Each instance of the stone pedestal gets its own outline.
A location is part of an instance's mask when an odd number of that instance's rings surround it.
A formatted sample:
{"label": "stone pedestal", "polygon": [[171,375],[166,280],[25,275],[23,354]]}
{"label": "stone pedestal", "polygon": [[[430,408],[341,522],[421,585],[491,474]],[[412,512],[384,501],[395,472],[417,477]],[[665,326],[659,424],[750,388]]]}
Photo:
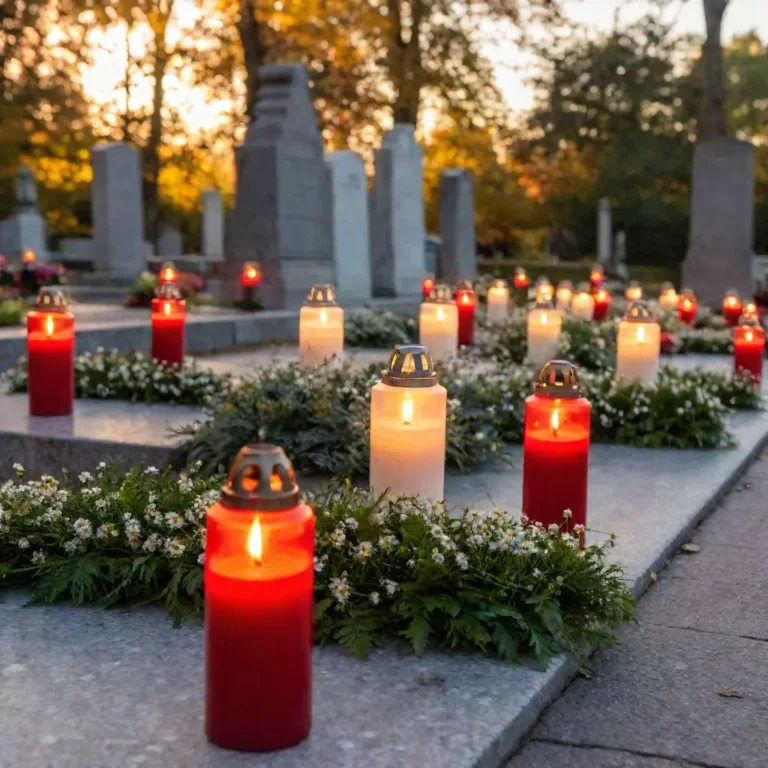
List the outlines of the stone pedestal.
{"label": "stone pedestal", "polygon": [[477,266],[474,215],[474,197],[472,176],[466,169],[457,168],[444,171],[441,178],[439,223],[441,240],[439,277],[441,281],[451,284],[456,284],[463,280],[473,281],[477,274]]}
{"label": "stone pedestal", "polygon": [[425,269],[424,251],[425,232],[422,170],[423,156],[414,134],[414,125],[397,123],[384,137],[381,148],[375,154],[375,185],[370,199],[371,225],[371,272],[374,296],[419,296]]}
{"label": "stone pedestal", "polygon": [[683,283],[695,291],[700,302],[711,306],[720,305],[725,289],[735,288],[744,296],[751,296],[753,291],[754,183],[754,148],[751,144],[730,138],[717,138],[701,142],[696,148],[694,159],[692,202],[688,252],[683,267]]}
{"label": "stone pedestal", "polygon": [[202,254],[206,260],[219,261],[224,258],[224,207],[221,192],[215,188],[210,188],[203,191],[201,195],[202,217],[201,229],[202,233]]}
{"label": "stone pedestal", "polygon": [[599,261],[606,269],[610,268],[612,260],[612,243],[613,239],[612,226],[612,207],[609,199],[604,197],[599,200],[598,207],[597,255]]}
{"label": "stone pedestal", "polygon": [[97,271],[106,272],[121,278],[136,278],[146,267],[147,252],[145,244],[139,154],[135,149],[126,144],[118,142],[98,145],[91,150],[91,161],[93,172],[91,191],[94,265]]}
{"label": "stone pedestal", "polygon": [[26,249],[32,249],[36,256],[36,263],[43,263],[49,261],[49,254],[47,248],[47,224],[41,213],[35,210],[16,213],[9,218],[0,222],[0,252],[14,260],[19,260]]}
{"label": "stone pedestal", "polygon": [[264,279],[259,293],[267,308],[294,308],[302,305],[312,283],[336,283],[331,245],[330,202],[328,178],[316,116],[311,100],[306,70],[300,65],[267,66],[260,70],[261,88],[252,123],[243,144],[236,150],[237,182],[235,206],[228,223],[225,240],[225,271],[230,298],[238,298],[240,294],[239,279],[243,264],[248,261],[259,261]]}

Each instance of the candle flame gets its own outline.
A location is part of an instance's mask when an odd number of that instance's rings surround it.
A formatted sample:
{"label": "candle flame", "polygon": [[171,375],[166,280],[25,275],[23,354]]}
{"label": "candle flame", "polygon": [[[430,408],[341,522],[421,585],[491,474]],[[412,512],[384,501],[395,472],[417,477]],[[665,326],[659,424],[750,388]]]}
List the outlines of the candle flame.
{"label": "candle flame", "polygon": [[254,279],[256,276],[256,270],[252,267],[247,270],[247,277],[250,279]]}
{"label": "candle flame", "polygon": [[167,300],[163,305],[163,311],[166,316],[169,316],[171,313],[171,308],[170,304]]}
{"label": "candle flame", "polygon": [[437,319],[441,321],[445,319],[445,315],[444,310],[442,307],[438,307],[437,310],[436,315]]}
{"label": "candle flame", "polygon": [[281,478],[275,473],[273,473],[270,478],[270,487],[271,491],[276,492],[282,490],[283,486],[283,482]]}
{"label": "candle flame", "polygon": [[545,326],[548,322],[547,312],[543,312],[541,316],[541,324]]}
{"label": "candle flame", "polygon": [[327,322],[328,317],[326,309],[322,309],[320,315],[320,320],[321,324],[326,324]]}
{"label": "candle flame", "polygon": [[745,333],[745,338],[747,342],[749,342],[753,341],[754,335],[752,331],[747,331],[746,335]]}
{"label": "candle flame", "polygon": [[686,299],[685,299],[683,303],[683,305],[686,310],[690,309],[692,305],[690,300]]}
{"label": "candle flame", "polygon": [[249,533],[247,545],[248,553],[257,565],[261,565],[262,555],[262,533],[259,518],[254,519],[254,520]]}
{"label": "candle flame", "polygon": [[554,435],[557,436],[559,428],[559,409],[555,408],[552,414],[551,419],[551,427]]}
{"label": "candle flame", "polygon": [[467,294],[463,294],[461,300],[463,305],[469,304],[470,300],[468,295]]}
{"label": "candle flame", "polygon": [[591,280],[594,282],[601,280],[603,276],[602,273],[595,271],[594,270],[591,274]]}
{"label": "candle flame", "polygon": [[636,335],[637,341],[640,342],[644,341],[645,337],[645,328],[641,326],[637,328]]}
{"label": "candle flame", "polygon": [[164,268],[162,275],[162,280],[166,282],[175,282],[175,271],[171,268]]}
{"label": "candle flame", "polygon": [[47,315],[45,323],[45,332],[48,337],[52,336],[54,332],[54,321],[52,315]]}
{"label": "candle flame", "polygon": [[413,419],[413,402],[410,395],[406,392],[402,405],[402,416],[404,425],[408,425],[412,423]]}

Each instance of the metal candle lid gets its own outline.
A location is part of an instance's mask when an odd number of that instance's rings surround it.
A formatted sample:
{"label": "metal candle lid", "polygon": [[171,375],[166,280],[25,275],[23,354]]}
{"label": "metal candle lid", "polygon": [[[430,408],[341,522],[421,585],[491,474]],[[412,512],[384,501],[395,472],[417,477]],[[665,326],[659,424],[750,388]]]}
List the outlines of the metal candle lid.
{"label": "metal candle lid", "polygon": [[450,304],[454,303],[453,295],[449,286],[445,284],[436,284],[432,290],[427,300],[431,303]]}
{"label": "metal candle lid", "polygon": [[695,300],[696,296],[693,290],[689,288],[683,288],[680,292],[679,296],[690,299]]}
{"label": "metal candle lid", "polygon": [[754,314],[742,314],[739,318],[738,325],[742,327],[762,328],[762,325],[760,321],[758,316]]}
{"label": "metal candle lid", "polygon": [[535,385],[535,394],[553,398],[580,398],[582,394],[577,367],[570,362],[562,360],[554,360],[545,364],[541,370]]}
{"label": "metal candle lid", "polygon": [[592,289],[592,285],[587,282],[581,282],[578,287],[578,293],[586,293],[591,294]]}
{"label": "metal candle lid", "polygon": [[643,301],[632,301],[629,305],[623,320],[627,322],[648,323],[654,323],[656,319],[651,310],[647,302]]}
{"label": "metal candle lid", "polygon": [[457,286],[457,291],[465,291],[474,292],[474,289],[471,280],[462,280]]}
{"label": "metal candle lid", "polygon": [[595,263],[591,268],[590,272],[595,272],[600,274],[604,274],[604,270],[602,265],[599,263]]}
{"label": "metal candle lid", "polygon": [[432,358],[426,347],[419,345],[401,345],[396,347],[390,357],[382,380],[385,384],[396,387],[415,388],[424,388],[433,386],[437,384],[437,378]]}
{"label": "metal candle lid", "polygon": [[536,302],[534,308],[542,310],[550,310],[554,311],[555,308],[553,302],[550,300],[541,300]]}
{"label": "metal candle lid", "polygon": [[293,467],[282,448],[271,444],[253,444],[243,446],[232,463],[227,481],[222,490],[222,500],[225,505],[236,509],[266,511],[277,511],[289,509],[297,505],[300,500],[300,491],[295,479]]}
{"label": "metal candle lid", "polygon": [[335,290],[331,284],[314,284],[310,289],[306,302],[306,306],[337,306]]}
{"label": "metal candle lid", "polygon": [[173,282],[166,281],[161,283],[156,289],[156,296],[161,299],[172,300],[178,300],[182,299],[182,295],[177,285]]}
{"label": "metal candle lid", "polygon": [[567,289],[573,291],[573,283],[569,280],[563,280],[558,283],[557,290]]}
{"label": "metal candle lid", "polygon": [[491,283],[491,288],[500,289],[506,289],[508,286],[507,281],[503,279],[496,279]]}
{"label": "metal candle lid", "polygon": [[159,273],[162,280],[165,281],[172,281],[175,279],[176,273],[175,265],[173,261],[164,261]]}
{"label": "metal candle lid", "polygon": [[68,304],[64,295],[60,289],[56,288],[43,287],[38,290],[35,307],[38,310],[49,312],[66,312],[68,309]]}
{"label": "metal candle lid", "polygon": [[661,284],[660,294],[663,295],[671,291],[674,292],[675,290],[673,282],[666,281]]}
{"label": "metal candle lid", "polygon": [[535,286],[547,285],[551,285],[551,282],[548,277],[544,276],[540,276],[535,282]]}

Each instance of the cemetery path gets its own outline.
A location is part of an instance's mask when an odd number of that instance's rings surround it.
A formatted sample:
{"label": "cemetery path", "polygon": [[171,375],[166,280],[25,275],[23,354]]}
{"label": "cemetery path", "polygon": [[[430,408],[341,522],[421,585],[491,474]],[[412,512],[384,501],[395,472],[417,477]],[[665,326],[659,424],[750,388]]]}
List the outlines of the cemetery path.
{"label": "cemetery path", "polygon": [[638,605],[638,624],[622,630],[620,648],[600,651],[595,657],[593,678],[575,680],[545,714],[507,768],[765,768],[768,761],[768,611],[768,563],[764,554],[768,544],[768,451],[763,453],[708,520],[697,529],[692,540],[699,552],[678,553]]}

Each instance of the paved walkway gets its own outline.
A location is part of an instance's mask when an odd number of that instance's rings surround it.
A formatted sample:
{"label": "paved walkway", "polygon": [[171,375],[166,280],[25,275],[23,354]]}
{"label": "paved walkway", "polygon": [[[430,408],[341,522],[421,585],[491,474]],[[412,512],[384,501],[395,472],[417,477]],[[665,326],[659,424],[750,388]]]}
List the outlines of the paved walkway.
{"label": "paved walkway", "polygon": [[701,551],[693,554],[678,554],[638,605],[638,624],[623,630],[619,649],[601,651],[595,658],[593,678],[576,680],[547,711],[523,748],[508,764],[508,768],[762,768],[768,766],[768,498],[768,454],[766,450],[692,539]]}

